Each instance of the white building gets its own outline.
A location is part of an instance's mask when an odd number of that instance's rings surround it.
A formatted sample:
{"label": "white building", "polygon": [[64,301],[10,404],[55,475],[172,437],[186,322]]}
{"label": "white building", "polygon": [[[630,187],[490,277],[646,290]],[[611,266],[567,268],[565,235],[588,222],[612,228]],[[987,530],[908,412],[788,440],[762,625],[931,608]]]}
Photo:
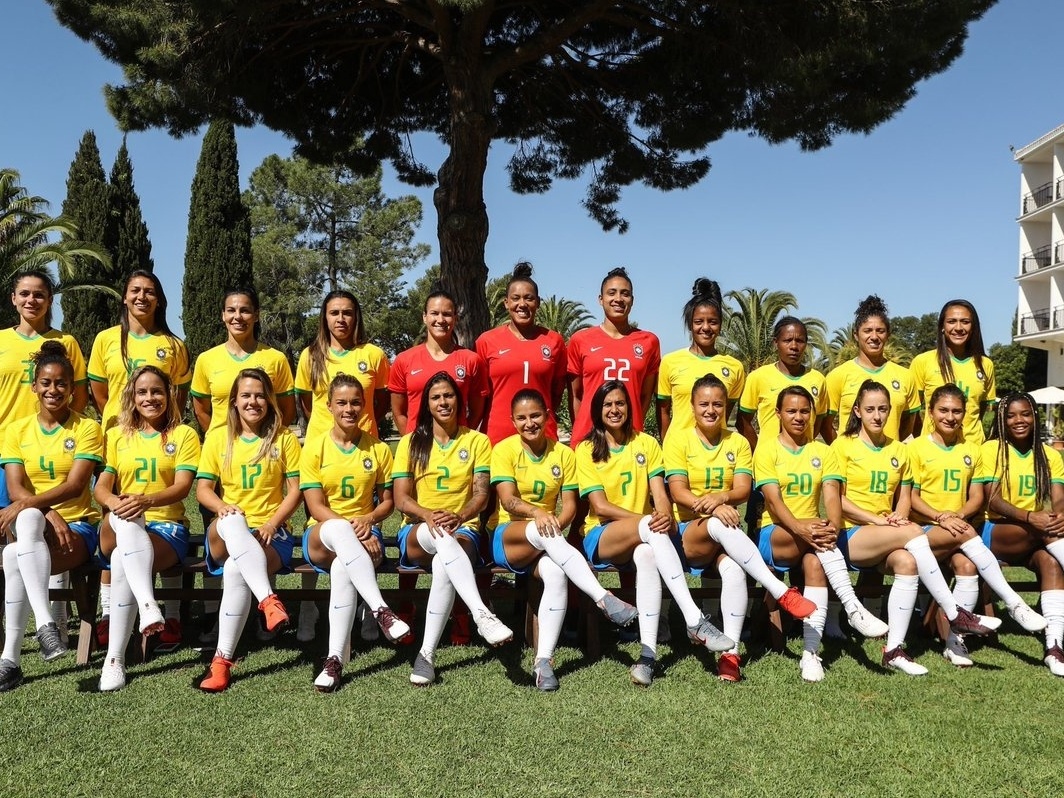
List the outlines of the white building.
{"label": "white building", "polygon": [[1014,157],[1021,167],[1021,180],[1019,213],[1018,304],[1018,315],[1015,341],[1029,347],[1048,350],[1047,385],[1064,386],[1064,124],[1031,143],[1015,151]]}

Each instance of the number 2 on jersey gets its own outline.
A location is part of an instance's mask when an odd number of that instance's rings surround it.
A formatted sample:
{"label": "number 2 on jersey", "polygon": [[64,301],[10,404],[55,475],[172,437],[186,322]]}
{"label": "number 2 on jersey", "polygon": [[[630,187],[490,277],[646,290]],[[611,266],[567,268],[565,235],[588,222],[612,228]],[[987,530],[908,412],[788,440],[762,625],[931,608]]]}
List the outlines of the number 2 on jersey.
{"label": "number 2 on jersey", "polygon": [[604,358],[603,378],[605,381],[616,380],[624,382],[628,382],[631,369],[630,361],[626,358]]}

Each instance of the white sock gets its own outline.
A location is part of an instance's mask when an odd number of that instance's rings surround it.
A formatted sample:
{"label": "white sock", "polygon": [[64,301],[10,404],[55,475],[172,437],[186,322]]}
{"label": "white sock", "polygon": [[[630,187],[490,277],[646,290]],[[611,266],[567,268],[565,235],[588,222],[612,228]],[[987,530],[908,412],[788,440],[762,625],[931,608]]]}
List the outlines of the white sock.
{"label": "white sock", "polygon": [[653,550],[655,563],[662,580],[682,614],[688,627],[697,626],[702,620],[702,614],[692,597],[684,575],[682,564],[676,549],[669,535],[652,532],[649,526],[649,516],[644,516],[639,523],[639,535],[641,540]]}
{"label": "white sock", "polygon": [[135,599],[138,611],[142,612],[153,605],[157,607],[154,592],[154,548],[145,527],[143,515],[132,521],[121,519],[111,513],[110,520],[116,539],[116,547],[112,557],[112,586],[115,579],[115,560],[122,559],[122,567],[128,587]]}
{"label": "white sock", "polygon": [[480,613],[489,611],[482,599],[477,588],[472,565],[466,552],[452,535],[444,535],[440,537],[433,537],[426,524],[421,524],[416,528],[417,540],[425,552],[434,553],[433,565],[434,573],[438,565],[445,569],[449,580],[453,588],[474,616]]}
{"label": "white sock", "polygon": [[124,571],[125,561],[117,548],[112,556],[111,573],[112,577],[111,592],[112,601],[110,609],[109,632],[107,659],[115,658],[119,664],[124,664],[125,653],[137,615],[137,601],[130,587],[128,576]]}
{"label": "white sock", "polygon": [[274,592],[267,571],[267,560],[264,550],[248,527],[245,516],[238,514],[232,514],[218,519],[216,530],[220,538],[224,541],[229,555],[227,563],[231,560],[237,562],[243,579],[258,601],[262,601]]}
{"label": "white sock", "polygon": [[559,640],[567,607],[568,584],[564,570],[548,556],[539,559],[539,574],[543,584],[543,591],[538,614],[539,626],[536,658],[551,658]]}
{"label": "white sock", "polygon": [[341,557],[337,555],[330,567],[330,592],[328,656],[343,657],[348,637],[351,632],[356,608],[357,598],[356,591]]}
{"label": "white sock", "polygon": [[534,522],[529,521],[526,526],[525,532],[526,538],[533,547],[546,553],[547,557],[559,566],[571,583],[597,603],[605,597],[607,591],[601,585],[591,569],[585,557],[562,536],[545,537],[541,535]]}
{"label": "white sock", "polygon": [[16,542],[9,547],[16,548],[17,560],[17,567],[21,574],[26,594],[35,617],[37,630],[53,621],[48,594],[51,566],[51,555],[44,537],[45,521],[43,514],[37,509],[27,509],[19,513],[15,521]]}
{"label": "white sock", "polygon": [[[748,599],[747,574],[741,566],[729,556],[721,559],[718,565],[721,581],[720,607],[722,622],[722,632],[737,643],[730,653],[738,653],[738,644],[742,634],[747,609]],[[760,555],[756,558],[761,561]]]}
{"label": "white sock", "polygon": [[1045,550],[1049,553],[1064,567],[1064,538],[1057,538],[1045,544]]}
{"label": "white sock", "polygon": [[757,547],[744,532],[733,527],[728,527],[716,518],[710,518],[707,526],[709,537],[721,545],[728,557],[741,567],[743,571],[759,583],[777,600],[788,590],[787,585],[776,576],[763,560]]}
{"label": "white sock", "polygon": [[1043,590],[1040,595],[1041,605],[1041,613],[1047,622],[1046,635],[1046,647],[1060,646],[1064,640],[1064,589]]}
{"label": "white sock", "polygon": [[[926,536],[922,534],[907,542],[903,547],[915,558],[919,580],[925,585],[932,597],[938,604],[949,620],[954,620],[957,615],[957,605],[931,549]],[[888,644],[888,650],[894,648]]]}
{"label": "white sock", "polygon": [[30,607],[23,580],[17,562],[17,552],[15,544],[5,546],[2,553],[5,579],[5,631],[2,658],[14,662],[17,666],[21,660],[21,645],[30,611]]}
{"label": "white sock", "polygon": [[331,519],[323,522],[319,530],[319,539],[325,547],[336,554],[336,559],[342,561],[347,575],[356,590],[371,611],[375,612],[385,605],[377,580],[377,576],[370,556],[363,545],[358,539],[350,523],[339,519]]}
{"label": "white sock", "polygon": [[[177,599],[171,599],[164,602],[164,619],[180,619],[181,602]],[[160,583],[163,588],[170,589],[181,589],[182,585],[182,575],[172,576],[161,577]]]}
{"label": "white sock", "polygon": [[636,606],[639,613],[638,620],[640,642],[645,650],[656,653],[657,636],[662,600],[661,580],[655,560],[655,553],[649,544],[643,543],[634,548],[632,559],[636,569]]}
{"label": "white sock", "polygon": [[434,661],[434,655],[447,621],[451,614],[456,595],[443,562],[443,554],[434,554],[431,568],[432,572],[432,579],[426,606],[425,635],[420,654],[426,658],[430,663]]}
{"label": "white sock", "polygon": [[914,575],[895,575],[892,587],[888,595],[888,604],[887,613],[888,629],[885,648],[890,651],[902,645],[905,639],[914,609],[919,587],[919,577]]}
{"label": "white sock", "polygon": [[818,653],[820,648],[827,615],[828,591],[827,587],[820,587],[806,586],[803,591],[803,595],[817,606],[816,610],[803,621],[803,650],[814,654]]}
{"label": "white sock", "polygon": [[980,576],[987,584],[1005,603],[1007,607],[1011,607],[1022,601],[1021,597],[1009,586],[996,558],[979,537],[970,539],[960,546],[960,550],[976,565]]}
{"label": "white sock", "polygon": [[231,555],[223,565],[223,593],[219,609],[217,654],[229,660],[233,660],[236,648],[251,608],[252,594],[237,561]]}
{"label": "white sock", "polygon": [[816,556],[820,561],[830,586],[842,604],[848,615],[857,610],[862,608],[856,596],[845,560],[838,548],[834,548],[827,551],[817,551]]}
{"label": "white sock", "polygon": [[953,596],[955,601],[958,606],[970,611],[974,610],[979,598],[978,576],[957,576],[955,579],[955,585],[953,591]]}

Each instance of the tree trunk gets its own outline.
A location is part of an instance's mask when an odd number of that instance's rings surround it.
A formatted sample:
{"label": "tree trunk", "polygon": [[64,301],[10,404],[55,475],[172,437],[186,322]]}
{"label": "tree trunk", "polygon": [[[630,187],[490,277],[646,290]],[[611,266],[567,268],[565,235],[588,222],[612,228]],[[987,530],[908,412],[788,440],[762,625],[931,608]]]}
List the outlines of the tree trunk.
{"label": "tree trunk", "polygon": [[483,184],[488,152],[495,125],[492,115],[492,91],[485,81],[479,62],[480,53],[474,51],[454,55],[444,60],[444,68],[449,74],[451,112],[449,154],[438,174],[438,186],[433,196],[438,218],[442,286],[457,299],[459,314],[457,333],[461,345],[471,347],[478,335],[491,327],[485,292],[488,271],[485,261],[485,248],[489,230],[488,216],[483,197]]}

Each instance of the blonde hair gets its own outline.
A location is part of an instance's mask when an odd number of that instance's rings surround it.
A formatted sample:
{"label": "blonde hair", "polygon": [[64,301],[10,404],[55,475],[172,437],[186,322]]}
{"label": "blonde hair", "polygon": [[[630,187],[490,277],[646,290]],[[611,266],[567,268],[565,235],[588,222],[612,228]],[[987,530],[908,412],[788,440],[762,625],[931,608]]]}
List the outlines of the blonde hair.
{"label": "blonde hair", "polygon": [[260,447],[252,462],[260,462],[271,452],[283,428],[280,411],[272,382],[262,368],[248,368],[240,371],[234,381],[229,394],[227,418],[226,422],[228,437],[223,466],[228,469],[232,455],[233,443],[240,432],[241,426],[236,404],[239,382],[243,379],[254,379],[262,384],[267,404],[267,411],[259,429]]}

